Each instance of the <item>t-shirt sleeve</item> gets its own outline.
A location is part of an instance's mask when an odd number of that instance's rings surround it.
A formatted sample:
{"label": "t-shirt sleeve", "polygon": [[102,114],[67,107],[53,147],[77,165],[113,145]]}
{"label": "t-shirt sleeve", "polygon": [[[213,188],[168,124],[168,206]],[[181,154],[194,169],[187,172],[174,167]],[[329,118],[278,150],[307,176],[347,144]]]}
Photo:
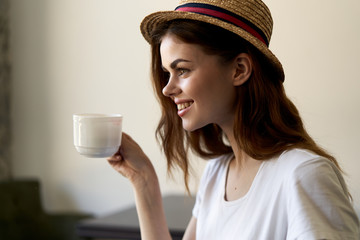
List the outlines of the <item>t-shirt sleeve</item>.
{"label": "t-shirt sleeve", "polygon": [[318,158],[310,161],[306,161],[295,169],[288,183],[289,196],[287,208],[288,212],[288,234],[287,239],[295,239],[299,240],[304,239],[308,240],[315,239],[359,239],[359,221],[349,200],[346,186],[340,172],[329,160],[322,158]]}

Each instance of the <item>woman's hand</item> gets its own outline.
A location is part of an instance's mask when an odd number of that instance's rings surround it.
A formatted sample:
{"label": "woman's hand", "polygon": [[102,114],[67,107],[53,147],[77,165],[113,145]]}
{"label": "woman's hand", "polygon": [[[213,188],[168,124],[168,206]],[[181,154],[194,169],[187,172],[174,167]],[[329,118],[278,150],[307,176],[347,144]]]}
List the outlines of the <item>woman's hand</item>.
{"label": "woman's hand", "polygon": [[168,228],[163,207],[162,199],[159,185],[156,173],[149,159],[145,154],[137,143],[127,134],[123,133],[121,145],[118,152],[113,155],[108,161],[113,168],[131,181],[134,187],[136,206],[138,214],[141,232],[141,239],[154,239],[158,240],[163,239],[170,240],[171,238]]}
{"label": "woman's hand", "polygon": [[117,153],[116,153],[107,160],[113,168],[131,181],[131,183],[137,187],[143,186],[152,178],[157,178],[154,168],[149,159],[142,150],[140,146],[127,134],[123,132],[122,137],[121,145]]}

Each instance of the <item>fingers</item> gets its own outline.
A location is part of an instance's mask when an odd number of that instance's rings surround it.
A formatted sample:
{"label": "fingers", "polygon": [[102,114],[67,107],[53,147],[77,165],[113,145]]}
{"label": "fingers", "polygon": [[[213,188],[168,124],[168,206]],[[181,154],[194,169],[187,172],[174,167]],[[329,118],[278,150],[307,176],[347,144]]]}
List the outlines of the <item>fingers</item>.
{"label": "fingers", "polygon": [[114,155],[110,157],[106,160],[110,161],[119,162],[117,161],[121,161],[124,159],[120,156],[122,155]]}
{"label": "fingers", "polygon": [[138,173],[144,169],[148,169],[150,167],[145,167],[151,165],[150,161],[141,148],[127,133],[123,133],[122,138],[121,145],[116,153],[108,159],[109,164],[116,170],[120,173],[125,176],[132,176],[132,179]]}
{"label": "fingers", "polygon": [[123,132],[122,135],[121,145],[120,146],[117,152],[112,156],[108,158],[108,160],[115,161],[123,160],[123,148],[125,148],[121,146],[127,146],[126,141],[129,141],[127,140],[132,138],[127,134]]}
{"label": "fingers", "polygon": [[120,146],[117,152],[110,157],[109,156],[108,161],[117,161],[122,160],[121,150],[121,146]]}
{"label": "fingers", "polygon": [[117,164],[122,161],[124,161],[124,149],[128,144],[129,140],[131,140],[133,141],[131,137],[127,134],[123,132],[122,134],[122,138],[121,145],[116,153],[107,159],[110,164],[113,165]]}

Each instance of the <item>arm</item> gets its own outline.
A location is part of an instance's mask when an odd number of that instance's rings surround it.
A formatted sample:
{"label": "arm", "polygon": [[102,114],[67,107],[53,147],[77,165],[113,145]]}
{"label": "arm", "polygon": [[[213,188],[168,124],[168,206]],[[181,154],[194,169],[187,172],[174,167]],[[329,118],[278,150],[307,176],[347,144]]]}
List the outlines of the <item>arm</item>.
{"label": "arm", "polygon": [[141,239],[148,240],[153,239],[160,240],[164,240],[171,239],[167,224],[165,217],[160,189],[157,178],[149,180],[140,187],[134,187],[137,210],[138,215],[140,224],[141,234]]}
{"label": "arm", "polygon": [[134,190],[137,209],[140,225],[141,235],[141,239],[148,240],[166,240],[171,239],[166,220],[163,208],[162,198],[157,176],[154,168],[147,156],[144,153],[136,142],[127,134],[123,133],[121,146],[118,152],[108,160],[110,164],[113,168],[124,176],[128,178],[133,186]]}
{"label": "arm", "polygon": [[188,225],[184,235],[183,238],[183,240],[195,240],[196,238],[196,227],[197,219],[194,217],[192,217]]}

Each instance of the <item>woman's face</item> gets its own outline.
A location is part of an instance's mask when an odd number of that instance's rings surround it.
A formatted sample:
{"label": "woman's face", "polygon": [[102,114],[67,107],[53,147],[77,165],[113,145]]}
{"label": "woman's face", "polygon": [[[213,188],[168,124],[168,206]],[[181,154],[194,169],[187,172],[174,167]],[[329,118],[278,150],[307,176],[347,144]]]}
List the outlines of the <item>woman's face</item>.
{"label": "woman's face", "polygon": [[199,45],[185,43],[175,36],[168,34],[163,37],[160,48],[161,59],[163,70],[169,74],[168,83],[163,89],[163,94],[171,98],[176,106],[178,115],[182,118],[183,128],[189,131],[193,131],[211,123],[217,124],[223,128],[227,127],[232,129],[234,117],[235,88],[233,81],[234,69],[231,63],[227,64],[221,63],[219,56],[206,54]]}

